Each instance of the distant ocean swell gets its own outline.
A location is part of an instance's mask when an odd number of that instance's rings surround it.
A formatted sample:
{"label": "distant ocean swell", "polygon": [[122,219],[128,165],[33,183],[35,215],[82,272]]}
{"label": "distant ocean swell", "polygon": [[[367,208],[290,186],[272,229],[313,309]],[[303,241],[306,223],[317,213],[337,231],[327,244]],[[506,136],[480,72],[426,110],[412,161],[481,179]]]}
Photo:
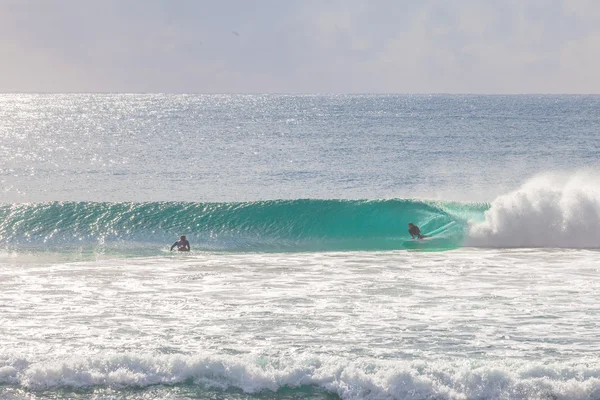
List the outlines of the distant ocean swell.
{"label": "distant ocean swell", "polygon": [[211,355],[193,356],[125,354],[66,359],[61,361],[40,362],[0,355],[0,395],[13,387],[35,392],[45,391],[86,390],[101,388],[111,388],[121,390],[138,390],[158,385],[186,387],[220,392],[233,390],[249,394],[288,392],[296,393],[295,398],[311,391],[337,396],[342,399],[472,399],[476,398],[529,399],[587,399],[600,397],[600,366],[597,362],[579,363],[562,362],[550,363],[518,361],[469,360],[403,361],[366,360],[348,361],[338,357],[299,357],[292,359],[271,359],[264,357]]}
{"label": "distant ocean swell", "polygon": [[[223,203],[165,202],[133,203],[63,202],[0,205],[0,244],[7,248],[27,246],[51,248],[55,246],[102,245],[127,242],[128,246],[172,243],[180,235],[187,234],[195,250],[226,251],[313,251],[414,249],[435,251],[453,249],[463,246],[490,247],[533,247],[600,248],[600,181],[587,175],[577,175],[569,177],[541,176],[530,180],[517,190],[498,197],[491,203],[468,203],[399,199],[377,200],[328,200],[310,199]],[[432,237],[423,241],[411,240],[406,228],[409,221],[417,224],[423,233]]]}

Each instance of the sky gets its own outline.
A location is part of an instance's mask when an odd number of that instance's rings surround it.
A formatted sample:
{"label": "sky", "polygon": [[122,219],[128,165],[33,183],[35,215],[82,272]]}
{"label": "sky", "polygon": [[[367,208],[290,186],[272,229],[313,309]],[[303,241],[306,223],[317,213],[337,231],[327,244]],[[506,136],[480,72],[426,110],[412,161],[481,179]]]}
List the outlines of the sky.
{"label": "sky", "polygon": [[0,92],[116,92],[205,93],[556,93],[600,93],[600,0],[0,0]]}

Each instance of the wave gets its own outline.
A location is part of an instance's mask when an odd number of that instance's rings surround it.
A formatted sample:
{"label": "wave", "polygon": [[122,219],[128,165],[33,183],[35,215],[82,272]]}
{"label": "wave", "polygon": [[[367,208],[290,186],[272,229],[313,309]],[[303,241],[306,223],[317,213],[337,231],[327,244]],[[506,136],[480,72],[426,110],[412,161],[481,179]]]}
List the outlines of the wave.
{"label": "wave", "polygon": [[[592,173],[578,173],[567,176],[547,175],[534,177],[517,190],[500,196],[490,203],[468,203],[403,199],[373,200],[328,200],[308,199],[221,203],[179,202],[117,203],[85,202],[60,202],[0,205],[0,245],[9,252],[15,249],[50,249],[76,247],[111,249],[120,254],[130,253],[142,249],[159,249],[163,251],[182,234],[187,235],[194,250],[219,251],[333,251],[390,250],[411,249],[425,251],[447,250],[462,247],[600,248],[600,178]],[[411,240],[406,228],[409,222],[416,223],[429,238],[425,240]]]}
{"label": "wave", "polygon": [[20,388],[33,392],[58,393],[68,390],[87,390],[97,388],[112,388],[121,390],[146,388],[158,385],[173,387],[177,385],[216,391],[237,390],[247,394],[277,393],[291,391],[298,397],[312,389],[344,399],[363,399],[404,398],[427,399],[502,398],[506,399],[547,398],[587,399],[600,397],[600,365],[597,360],[547,363],[518,360],[379,360],[375,359],[349,360],[338,357],[300,356],[289,359],[244,355],[233,356],[221,355],[200,355],[194,356],[166,355],[106,354],[47,362],[33,362],[22,358],[0,355],[0,385],[3,389]]}
{"label": "wave", "polygon": [[[170,244],[181,234],[187,235],[195,249],[233,251],[303,251],[398,249],[412,248],[445,249],[460,247],[468,223],[458,214],[478,209],[478,207],[451,203],[441,203],[413,200],[320,200],[306,199],[227,203],[160,202],[144,203],[54,202],[50,203],[16,204],[0,206],[0,242],[6,246],[66,246],[128,242],[127,246],[152,243]],[[423,232],[433,236],[430,241],[412,241],[407,231],[409,221],[418,224]]]}

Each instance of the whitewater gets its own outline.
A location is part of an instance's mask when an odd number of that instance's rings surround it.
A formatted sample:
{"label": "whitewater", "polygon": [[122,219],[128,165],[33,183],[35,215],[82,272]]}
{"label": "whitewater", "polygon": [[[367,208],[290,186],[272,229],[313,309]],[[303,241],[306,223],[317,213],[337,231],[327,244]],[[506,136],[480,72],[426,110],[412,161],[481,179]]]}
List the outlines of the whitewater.
{"label": "whitewater", "polygon": [[[0,102],[0,399],[114,399],[600,399],[600,309],[596,300],[600,292],[600,164],[598,96],[220,95],[4,94]],[[168,252],[180,234],[189,237],[191,253]],[[406,227],[412,221],[430,238],[412,241]]]}

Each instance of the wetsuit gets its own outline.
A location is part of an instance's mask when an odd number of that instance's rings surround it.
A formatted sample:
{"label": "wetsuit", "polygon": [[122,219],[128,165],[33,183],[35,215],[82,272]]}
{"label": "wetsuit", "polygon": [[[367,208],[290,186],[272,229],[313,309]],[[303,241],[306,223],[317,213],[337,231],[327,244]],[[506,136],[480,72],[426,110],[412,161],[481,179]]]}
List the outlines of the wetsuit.
{"label": "wetsuit", "polygon": [[420,232],[420,230],[417,226],[413,225],[409,228],[409,233],[413,239],[416,235],[419,239],[423,238],[423,237]]}

